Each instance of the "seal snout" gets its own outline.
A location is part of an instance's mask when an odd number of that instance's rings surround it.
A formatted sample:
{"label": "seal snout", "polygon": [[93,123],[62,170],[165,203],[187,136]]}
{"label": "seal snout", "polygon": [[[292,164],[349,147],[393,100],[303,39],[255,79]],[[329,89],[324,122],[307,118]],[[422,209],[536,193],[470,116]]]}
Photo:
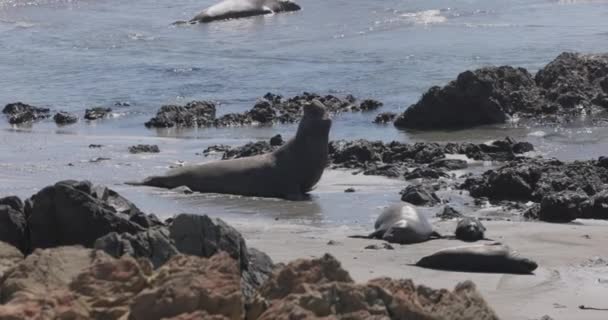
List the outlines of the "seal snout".
{"label": "seal snout", "polygon": [[327,118],[326,108],[325,105],[321,102],[316,99],[311,102],[306,104],[303,106],[304,116],[308,117],[321,118]]}

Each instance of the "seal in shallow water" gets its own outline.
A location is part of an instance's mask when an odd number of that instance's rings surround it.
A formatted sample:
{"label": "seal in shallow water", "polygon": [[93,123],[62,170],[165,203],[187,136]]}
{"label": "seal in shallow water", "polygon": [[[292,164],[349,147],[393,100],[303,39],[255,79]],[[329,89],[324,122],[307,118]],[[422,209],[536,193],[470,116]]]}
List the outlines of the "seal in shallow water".
{"label": "seal in shallow water", "polygon": [[390,206],[378,217],[375,223],[375,231],[367,237],[370,238],[378,238],[392,243],[407,244],[417,243],[426,241],[433,237],[440,237],[433,229],[431,225],[425,217],[417,211],[415,207],[406,203],[399,203]]}
{"label": "seal in shallow water", "polygon": [[439,251],[433,254],[420,259],[416,264],[417,266],[434,269],[470,272],[504,273],[521,274],[531,274],[538,266],[536,262],[526,258],[520,257],[508,247],[499,243],[482,245],[463,246],[445,249]]}
{"label": "seal in shallow water", "polygon": [[189,23],[206,23],[218,20],[234,19],[280,12],[298,11],[302,8],[295,3],[287,0],[225,0],[206,9],[189,21]]}
{"label": "seal in shallow water", "polygon": [[331,122],[324,106],[321,102],[315,100],[303,107],[304,115],[300,123],[295,137],[274,152],[261,155],[230,160],[225,160],[202,164],[182,167],[170,171],[164,176],[155,176],[147,178],[141,183],[127,183],[134,185],[143,185],[167,188],[186,186],[192,190],[205,193],[218,193],[265,197],[274,197],[292,200],[298,200],[307,199],[306,194],[311,191],[320,179],[328,160],[328,138]]}

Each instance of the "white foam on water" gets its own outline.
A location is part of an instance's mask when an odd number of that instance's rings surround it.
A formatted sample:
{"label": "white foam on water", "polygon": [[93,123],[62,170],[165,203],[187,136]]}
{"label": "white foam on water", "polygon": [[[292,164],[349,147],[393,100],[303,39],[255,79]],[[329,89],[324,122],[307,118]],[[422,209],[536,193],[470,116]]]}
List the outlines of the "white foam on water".
{"label": "white foam on water", "polygon": [[415,12],[401,14],[401,16],[406,18],[416,24],[422,24],[426,25],[431,24],[436,24],[443,23],[447,21],[447,17],[446,17],[441,14],[441,10],[437,9],[433,9],[431,10],[427,10]]}

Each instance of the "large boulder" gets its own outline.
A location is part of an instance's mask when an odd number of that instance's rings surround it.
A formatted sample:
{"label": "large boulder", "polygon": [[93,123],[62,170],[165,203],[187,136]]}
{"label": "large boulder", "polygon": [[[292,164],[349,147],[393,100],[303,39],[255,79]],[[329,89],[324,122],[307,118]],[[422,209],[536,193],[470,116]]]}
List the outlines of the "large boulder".
{"label": "large boulder", "polygon": [[95,187],[88,181],[76,181],[66,180],[44,188],[27,201],[26,213],[30,234],[30,249],[55,247],[65,245],[82,245],[86,247],[92,247],[97,239],[112,232],[125,233],[137,233],[155,223],[155,219],[150,219],[126,199],[109,189],[99,186]]}
{"label": "large boulder", "polygon": [[253,294],[254,290],[262,284],[268,277],[274,266],[271,259],[267,255],[260,251],[247,248],[245,241],[241,234],[235,229],[220,219],[212,219],[205,215],[179,214],[173,221],[170,226],[170,237],[174,242],[175,246],[180,253],[205,257],[210,257],[221,251],[228,253],[231,257],[237,261],[242,275],[242,283],[241,285],[245,298],[250,298]]}
{"label": "large boulder", "polygon": [[401,191],[401,200],[412,204],[418,206],[433,206],[439,204],[441,201],[434,191],[427,187],[422,185],[408,185],[405,189]]}
{"label": "large boulder", "polygon": [[111,114],[112,110],[111,108],[99,107],[93,107],[95,108],[87,109],[85,110],[85,114],[84,118],[88,120],[96,120],[105,118],[109,115]]}
{"label": "large boulder", "polygon": [[602,190],[602,191],[594,195],[583,203],[581,205],[580,218],[595,219],[608,219],[608,190]]}
{"label": "large boulder", "polygon": [[466,71],[458,75],[457,79],[451,82],[442,88],[436,86],[429,89],[416,104],[411,106],[395,120],[394,125],[401,128],[432,129],[466,127],[486,124],[505,123],[516,111],[532,112],[542,106],[543,100],[531,74],[523,68],[515,68],[508,66],[480,68],[474,71]]}
{"label": "large boulder", "polygon": [[28,230],[25,214],[21,211],[17,211],[12,207],[8,205],[0,204],[0,241],[5,242],[17,248],[22,252],[27,252],[29,247]]}
{"label": "large boulder", "polygon": [[75,123],[78,121],[78,116],[72,113],[61,111],[53,115],[53,119],[57,125],[67,125]]}
{"label": "large boulder", "polygon": [[550,194],[544,197],[543,198],[540,205],[540,209],[538,216],[540,220],[550,222],[569,222],[576,219],[581,215],[581,211],[579,205],[589,198],[584,193],[572,191],[563,191],[556,193]]}

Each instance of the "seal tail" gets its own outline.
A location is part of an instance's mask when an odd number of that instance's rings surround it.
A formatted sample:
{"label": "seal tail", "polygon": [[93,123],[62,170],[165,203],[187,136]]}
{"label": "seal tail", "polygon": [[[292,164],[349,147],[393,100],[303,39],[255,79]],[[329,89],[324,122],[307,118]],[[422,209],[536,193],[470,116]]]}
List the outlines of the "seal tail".
{"label": "seal tail", "polygon": [[139,186],[144,186],[161,187],[166,187],[164,182],[163,181],[163,177],[157,176],[153,176],[147,178],[142,181],[131,181],[125,182],[126,185]]}
{"label": "seal tail", "polygon": [[350,238],[369,239],[381,239],[384,234],[384,230],[378,230],[368,235],[357,235],[347,236]]}

